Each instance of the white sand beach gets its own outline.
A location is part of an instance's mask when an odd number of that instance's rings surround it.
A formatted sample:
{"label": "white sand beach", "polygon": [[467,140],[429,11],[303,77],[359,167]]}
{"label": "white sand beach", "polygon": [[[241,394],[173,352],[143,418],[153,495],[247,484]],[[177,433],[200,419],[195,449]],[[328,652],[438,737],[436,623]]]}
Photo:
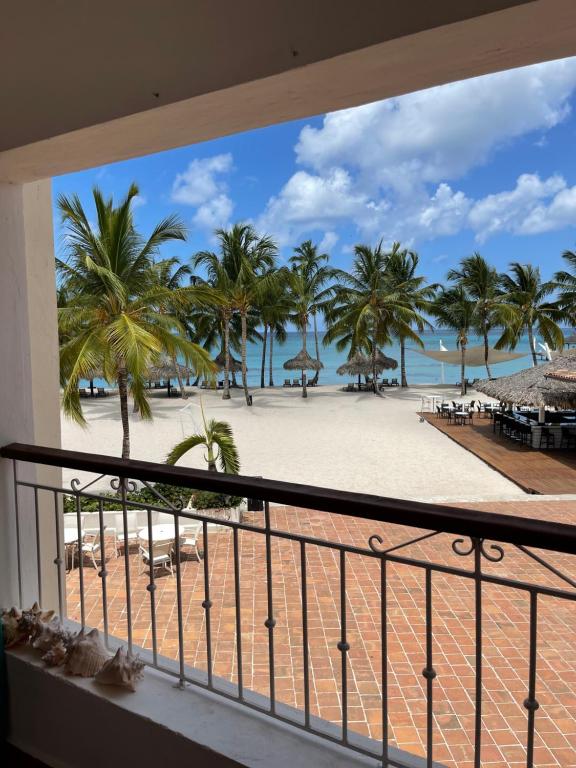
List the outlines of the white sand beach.
{"label": "white sand beach", "polygon": [[[420,422],[418,415],[422,395],[431,394],[449,399],[459,399],[454,387],[413,387],[407,390],[388,390],[382,398],[369,393],[346,393],[334,384],[311,389],[306,400],[297,389],[253,389],[254,404],[252,408],[245,406],[242,390],[232,390],[232,401],[222,401],[221,393],[192,390],[189,399],[167,398],[165,393],[155,393],[151,400],[154,417],[152,422],[143,421],[136,415],[131,415],[131,454],[133,458],[162,462],[173,445],[201,427],[200,398],[203,402],[207,418],[225,419],[232,425],[241,460],[241,472],[245,474],[374,494],[431,501],[465,501],[528,498],[521,489],[427,423]],[[120,456],[122,438],[118,397],[82,401],[89,427],[84,429],[62,416],[62,445],[68,449]],[[181,460],[183,466],[206,468],[202,449],[198,447]],[[65,483],[82,473],[67,471],[64,476]],[[477,394],[469,391],[468,400]]]}

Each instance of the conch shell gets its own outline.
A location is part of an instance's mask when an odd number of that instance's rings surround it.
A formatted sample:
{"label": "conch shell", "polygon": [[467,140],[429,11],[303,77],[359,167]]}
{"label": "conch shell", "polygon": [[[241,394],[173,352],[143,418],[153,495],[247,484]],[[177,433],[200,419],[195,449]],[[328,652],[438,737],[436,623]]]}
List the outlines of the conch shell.
{"label": "conch shell", "polygon": [[23,630],[20,626],[21,612],[15,607],[14,607],[8,611],[3,611],[2,616],[3,636],[5,648],[9,648],[26,641],[26,636]]}
{"label": "conch shell", "polygon": [[42,660],[49,666],[61,666],[64,662],[66,658],[68,650],[63,640],[58,640],[41,656]]}
{"label": "conch shell", "polygon": [[51,621],[55,614],[55,610],[43,611],[36,601],[31,608],[22,612],[19,622],[19,627],[27,641],[35,639],[39,633],[43,624]]}
{"label": "conch shell", "polygon": [[85,634],[82,629],[72,640],[70,645],[65,663],[65,668],[68,673],[85,677],[91,677],[97,674],[110,657],[104,645],[101,640],[97,628]]}
{"label": "conch shell", "polygon": [[140,660],[138,655],[134,656],[129,650],[119,647],[114,657],[107,661],[95,677],[96,682],[103,684],[124,687],[133,692],[136,690],[136,685],[143,677],[143,671],[145,664]]}
{"label": "conch shell", "polygon": [[70,644],[72,637],[71,633],[62,626],[58,618],[54,617],[50,622],[39,622],[37,629],[36,636],[32,643],[32,647],[45,653],[58,642],[62,642],[66,648]]}

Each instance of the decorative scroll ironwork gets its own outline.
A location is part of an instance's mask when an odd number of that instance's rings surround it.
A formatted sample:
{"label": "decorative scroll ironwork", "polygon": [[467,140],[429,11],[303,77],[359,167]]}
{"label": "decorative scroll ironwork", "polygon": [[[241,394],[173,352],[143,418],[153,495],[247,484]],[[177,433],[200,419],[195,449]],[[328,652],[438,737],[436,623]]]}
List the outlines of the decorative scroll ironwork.
{"label": "decorative scroll ironwork", "polygon": [[465,548],[465,539],[461,538],[455,539],[452,543],[452,550],[458,555],[463,557],[468,556],[478,548],[482,556],[489,561],[495,563],[502,561],[505,555],[504,549],[500,545],[494,544],[490,544],[487,548],[483,538],[478,539],[470,536],[470,546]]}

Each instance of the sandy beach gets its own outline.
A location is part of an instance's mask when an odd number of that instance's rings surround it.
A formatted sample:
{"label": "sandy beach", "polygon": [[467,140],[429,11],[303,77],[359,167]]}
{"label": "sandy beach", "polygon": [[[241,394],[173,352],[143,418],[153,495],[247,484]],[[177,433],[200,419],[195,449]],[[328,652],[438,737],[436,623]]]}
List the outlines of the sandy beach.
{"label": "sandy beach", "polygon": [[[461,501],[518,499],[527,497],[518,487],[418,417],[422,396],[427,394],[459,400],[455,387],[413,387],[407,390],[388,390],[383,398],[367,393],[346,393],[335,385],[324,385],[310,391],[308,399],[302,399],[299,389],[253,389],[254,404],[252,408],[245,407],[242,390],[232,390],[232,401],[222,401],[221,393],[192,390],[189,399],[167,398],[165,393],[155,393],[151,400],[154,417],[152,422],[144,422],[136,415],[131,416],[132,458],[162,462],[173,445],[201,427],[201,399],[207,417],[227,420],[232,425],[241,460],[241,473],[360,492],[430,501]],[[62,417],[62,445],[67,449],[119,455],[122,440],[118,397],[111,397],[82,401],[89,427],[85,429]],[[183,466],[207,468],[199,447],[180,460]],[[79,473],[66,471],[64,477],[66,484]],[[473,399],[477,394],[470,390],[467,399]]]}

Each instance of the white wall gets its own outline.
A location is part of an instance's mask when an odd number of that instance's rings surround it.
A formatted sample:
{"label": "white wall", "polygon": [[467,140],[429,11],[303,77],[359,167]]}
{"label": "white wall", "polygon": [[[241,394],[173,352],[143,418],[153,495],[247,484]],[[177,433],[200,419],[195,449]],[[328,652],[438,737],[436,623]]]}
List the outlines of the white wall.
{"label": "white wall", "polygon": [[[50,180],[20,185],[0,182],[0,446],[14,441],[60,447],[59,376],[53,235]],[[0,606],[19,603],[15,535],[12,461],[1,460],[0,468]],[[37,598],[36,541],[32,491],[24,490],[21,495],[20,514],[22,550],[22,574],[23,604]],[[56,584],[54,500],[51,494],[41,492],[39,496],[40,530],[43,555],[42,578],[45,604],[57,605]],[[60,485],[61,470],[20,465],[20,478]]]}

